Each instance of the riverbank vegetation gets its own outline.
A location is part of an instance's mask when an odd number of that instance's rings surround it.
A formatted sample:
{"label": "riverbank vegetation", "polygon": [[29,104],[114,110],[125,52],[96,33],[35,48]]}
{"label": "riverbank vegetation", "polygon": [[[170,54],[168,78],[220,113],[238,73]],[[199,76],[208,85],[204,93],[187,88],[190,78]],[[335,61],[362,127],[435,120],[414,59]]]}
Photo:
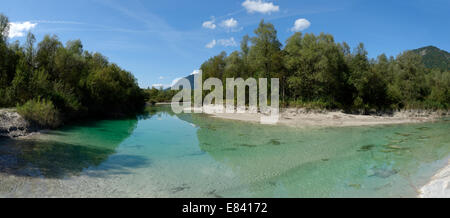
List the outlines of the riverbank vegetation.
{"label": "riverbank vegetation", "polygon": [[158,89],[154,87],[150,88],[148,88],[144,90],[144,92],[146,96],[146,102],[147,102],[153,105],[157,103],[167,103],[172,101],[173,96],[179,91],[175,91],[170,89],[164,89],[162,88]]}
{"label": "riverbank vegetation", "polygon": [[427,69],[422,62],[420,55],[414,52],[407,51],[394,58],[383,54],[374,59],[369,58],[362,42],[353,51],[347,43],[336,43],[332,35],[322,33],[321,35],[295,33],[287,40],[284,46],[277,38],[277,31],[272,24],[262,21],[254,32],[254,37],[245,36],[241,43],[241,49],[228,55],[224,52],[211,58],[202,64],[201,68],[204,80],[213,77],[223,79],[241,77],[245,79],[250,77],[257,78],[280,78],[280,97],[284,106],[296,106],[333,109],[341,109],[366,113],[371,110],[382,111],[404,109],[448,109],[450,105],[450,72],[442,69]]}
{"label": "riverbank vegetation", "polygon": [[87,117],[94,118],[115,117],[133,113],[141,109],[145,103],[145,94],[139,87],[135,78],[131,73],[124,70],[115,64],[109,62],[106,57],[98,53],[93,53],[83,50],[83,46],[80,40],[68,41],[65,45],[55,36],[46,35],[41,42],[37,43],[33,34],[29,33],[25,44],[21,45],[18,41],[9,44],[7,39],[9,26],[8,18],[0,14],[0,107],[18,107],[18,112],[28,119],[46,127],[57,127],[63,122]]}

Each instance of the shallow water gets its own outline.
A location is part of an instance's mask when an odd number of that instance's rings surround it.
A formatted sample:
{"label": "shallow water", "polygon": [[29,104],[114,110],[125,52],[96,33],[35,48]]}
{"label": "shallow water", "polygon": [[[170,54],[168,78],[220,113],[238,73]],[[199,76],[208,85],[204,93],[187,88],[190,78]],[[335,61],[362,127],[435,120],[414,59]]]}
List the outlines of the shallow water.
{"label": "shallow water", "polygon": [[149,113],[136,119],[79,123],[57,131],[51,131],[26,140],[12,140],[0,139],[0,196],[7,197],[416,197],[418,188],[426,183],[436,170],[442,167],[450,153],[450,122],[446,120],[433,123],[363,127],[327,128],[308,128],[300,129],[278,126],[269,126],[211,118],[204,115],[174,115],[167,106],[150,109]]}

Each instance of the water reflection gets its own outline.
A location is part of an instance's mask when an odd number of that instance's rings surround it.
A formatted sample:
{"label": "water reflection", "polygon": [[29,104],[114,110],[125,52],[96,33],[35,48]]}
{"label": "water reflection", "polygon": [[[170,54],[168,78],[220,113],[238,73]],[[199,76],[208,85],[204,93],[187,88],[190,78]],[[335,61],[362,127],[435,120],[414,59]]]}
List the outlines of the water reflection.
{"label": "water reflection", "polygon": [[[149,108],[135,119],[82,123],[44,134],[35,139],[23,140],[12,140],[0,139],[0,176],[7,175],[0,182],[0,196],[3,187],[6,193],[22,196],[46,196],[48,191],[60,196],[67,196],[67,187],[72,187],[77,196],[110,196],[104,193],[122,197],[143,196],[184,197],[414,197],[416,188],[431,177],[439,167],[431,164],[448,156],[450,152],[449,123],[445,122],[423,124],[344,128],[297,129],[280,126],[268,126],[210,118],[200,114],[174,114],[169,106]],[[38,188],[45,184],[52,188],[43,191]],[[62,180],[42,180],[38,178],[66,178]],[[30,194],[26,187],[37,187],[30,190],[36,195]],[[30,185],[29,180],[37,181],[36,186]],[[1,182],[7,180],[9,185],[2,186]],[[11,179],[7,174],[18,176]]]}
{"label": "water reflection", "polygon": [[125,173],[125,168],[134,168],[150,164],[145,158],[132,155],[114,155],[116,149],[122,141],[129,137],[137,126],[137,119],[131,119],[129,120],[103,121],[97,122],[84,122],[79,124],[66,127],[58,131],[51,131],[43,133],[37,137],[33,137],[25,139],[0,139],[0,173],[12,174],[17,176],[30,177],[62,178],[66,176],[77,175],[85,169],[99,166],[109,159],[108,164],[102,166],[102,170],[107,170],[111,173]]}

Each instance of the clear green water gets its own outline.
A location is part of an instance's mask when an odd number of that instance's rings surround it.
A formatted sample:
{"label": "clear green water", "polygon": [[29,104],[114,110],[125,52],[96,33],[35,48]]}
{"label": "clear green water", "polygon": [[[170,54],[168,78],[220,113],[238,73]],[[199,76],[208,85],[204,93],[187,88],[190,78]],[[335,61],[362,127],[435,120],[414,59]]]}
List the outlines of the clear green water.
{"label": "clear green water", "polygon": [[0,196],[7,197],[413,197],[417,196],[417,188],[425,184],[434,173],[446,163],[450,153],[450,121],[446,120],[433,123],[363,127],[297,129],[279,126],[268,126],[210,118],[204,115],[173,115],[168,107],[157,107],[145,116],[141,116],[137,119],[81,123],[56,131],[52,131],[27,140],[12,140],[0,139]]}

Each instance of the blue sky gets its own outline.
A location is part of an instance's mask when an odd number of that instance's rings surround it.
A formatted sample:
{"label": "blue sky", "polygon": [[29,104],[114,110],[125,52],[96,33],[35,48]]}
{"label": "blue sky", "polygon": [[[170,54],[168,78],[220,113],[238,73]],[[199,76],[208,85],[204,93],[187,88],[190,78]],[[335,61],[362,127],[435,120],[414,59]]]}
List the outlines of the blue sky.
{"label": "blue sky", "polygon": [[450,51],[450,0],[412,0],[408,1],[374,0],[277,0],[176,0],[70,0],[2,0],[0,12],[8,16],[15,28],[10,40],[24,40],[27,30],[34,33],[38,41],[46,34],[55,34],[64,42],[75,39],[81,39],[86,50],[99,52],[107,56],[109,60],[132,72],[137,77],[141,87],[147,87],[156,84],[171,84],[174,79],[188,75],[196,69],[206,60],[222,51],[231,52],[239,48],[240,41],[245,34],[252,35],[261,18],[273,23],[278,31],[278,37],[282,43],[295,31],[318,34],[322,32],[333,34],[337,42],[347,41],[354,48],[360,41],[365,44],[371,58],[383,53],[394,56],[403,51],[429,45],[434,45],[445,50]]}

